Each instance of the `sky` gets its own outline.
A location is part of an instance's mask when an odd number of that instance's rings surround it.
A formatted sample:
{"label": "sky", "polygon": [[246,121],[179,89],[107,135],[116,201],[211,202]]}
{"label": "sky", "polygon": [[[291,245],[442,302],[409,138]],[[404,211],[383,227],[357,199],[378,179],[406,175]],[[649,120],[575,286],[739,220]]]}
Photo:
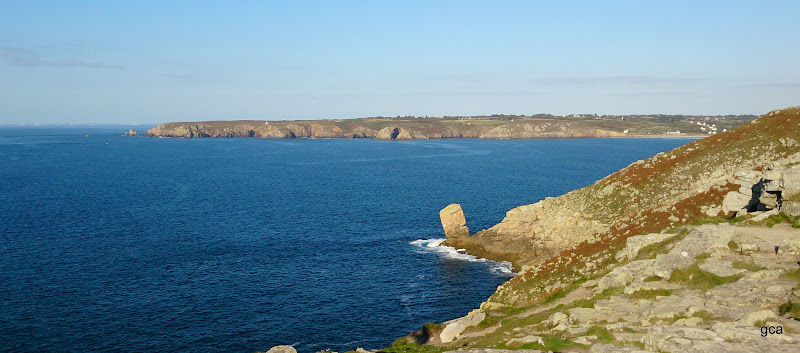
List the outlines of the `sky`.
{"label": "sky", "polygon": [[0,6],[0,124],[153,124],[171,121],[321,119],[408,115],[555,114],[589,113],[606,114],[759,114],[800,103],[800,26],[798,1],[251,1],[0,1]]}

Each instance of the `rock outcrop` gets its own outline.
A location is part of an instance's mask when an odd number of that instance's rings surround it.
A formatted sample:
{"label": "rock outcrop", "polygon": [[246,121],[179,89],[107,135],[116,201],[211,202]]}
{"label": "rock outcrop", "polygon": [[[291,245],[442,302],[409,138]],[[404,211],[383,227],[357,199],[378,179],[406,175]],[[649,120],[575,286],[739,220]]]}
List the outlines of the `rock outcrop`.
{"label": "rock outcrop", "polygon": [[598,281],[596,288],[599,291],[614,287],[623,286],[636,282],[640,282],[649,277],[653,276],[653,266],[656,260],[650,259],[631,262],[623,266],[614,269],[609,273]]}
{"label": "rock outcrop", "polygon": [[448,343],[452,342],[468,328],[476,326],[486,318],[486,314],[478,311],[479,312],[474,312],[464,317],[452,320],[444,323],[445,327],[439,335],[441,343]]}
{"label": "rock outcrop", "polygon": [[273,347],[269,349],[266,353],[297,353],[296,349],[294,347],[287,345],[279,345]]}
{"label": "rock outcrop", "polygon": [[647,246],[664,241],[677,235],[673,234],[661,233],[652,233],[644,235],[636,236],[627,238],[625,248],[617,253],[615,257],[618,260],[631,260],[635,259],[639,251]]}
{"label": "rock outcrop", "polygon": [[463,210],[459,204],[450,204],[439,212],[446,239],[453,240],[469,237],[469,230],[466,225],[466,221]]}
{"label": "rock outcrop", "polygon": [[666,254],[659,254],[656,258],[652,270],[653,275],[663,278],[669,278],[674,270],[688,267],[696,261],[695,258],[704,253],[712,253],[716,251],[729,251],[728,244],[733,236],[734,232],[732,226],[710,226],[700,227],[686,237]]}
{"label": "rock outcrop", "polygon": [[786,166],[772,164],[765,167],[758,180],[750,185],[746,180],[742,180],[742,185],[738,190],[729,192],[722,201],[722,215],[728,217],[746,214],[750,212],[776,210],[781,210],[792,216],[799,215],[800,203],[800,169],[797,165],[800,161],[800,156],[793,155],[781,160]]}
{"label": "rock outcrop", "polygon": [[[410,131],[400,127],[390,126],[392,127],[386,127],[377,132],[374,139],[381,140],[408,140],[415,139]],[[431,138],[426,135],[419,135],[415,138],[420,138],[424,139]]]}
{"label": "rock outcrop", "polygon": [[125,136],[139,136],[139,134],[137,130],[133,129],[129,129],[126,133],[122,134]]}
{"label": "rock outcrop", "polygon": [[447,240],[444,245],[465,248],[474,255],[494,260],[513,262],[517,267],[530,264],[532,259],[544,259],[552,257],[562,250],[583,241],[595,240],[595,235],[609,231],[609,225],[599,220],[591,218],[593,214],[575,207],[580,205],[570,204],[559,198],[549,198],[534,204],[521,206],[508,211],[502,222],[486,230],[481,231],[470,237]]}
{"label": "rock outcrop", "polygon": [[[767,194],[775,195],[775,203],[778,209],[791,216],[800,216],[800,166],[797,165],[798,161],[795,161],[792,167],[788,168],[772,170],[770,175],[775,177],[772,179],[765,179],[766,185],[765,190]],[[780,173],[779,178],[778,176],[778,170]]]}

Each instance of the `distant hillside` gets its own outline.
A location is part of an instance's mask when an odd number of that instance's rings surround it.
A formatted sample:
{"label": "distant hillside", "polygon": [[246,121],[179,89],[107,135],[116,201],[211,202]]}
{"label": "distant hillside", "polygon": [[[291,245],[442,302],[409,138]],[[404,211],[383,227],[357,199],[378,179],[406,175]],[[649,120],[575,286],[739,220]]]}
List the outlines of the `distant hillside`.
{"label": "distant hillside", "polygon": [[677,136],[688,134],[706,135],[721,132],[753,119],[753,116],[677,116],[655,115],[607,116],[589,115],[555,116],[542,114],[534,116],[503,115],[466,117],[405,117],[389,118],[379,117],[359,119],[284,121],[254,121],[250,120],[232,121],[180,122],[165,123],[148,130],[147,136],[192,138],[205,137],[308,138],[373,138],[383,140],[433,139],[450,138],[522,139],[543,138],[647,136],[670,134]]}

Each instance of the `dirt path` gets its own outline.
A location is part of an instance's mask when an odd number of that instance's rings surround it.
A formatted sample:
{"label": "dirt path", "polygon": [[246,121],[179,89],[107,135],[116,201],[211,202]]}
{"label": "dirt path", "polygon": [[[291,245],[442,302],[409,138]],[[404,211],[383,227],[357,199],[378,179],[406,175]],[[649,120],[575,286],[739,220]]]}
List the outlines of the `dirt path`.
{"label": "dirt path", "polygon": [[588,288],[580,287],[570,292],[563,298],[557,300],[546,305],[534,307],[515,315],[509,317],[516,318],[525,318],[532,315],[557,307],[558,305],[571,303],[577,300],[586,298],[592,293]]}
{"label": "dirt path", "polygon": [[787,223],[778,224],[770,228],[762,226],[737,226],[735,229],[737,235],[743,240],[757,244],[762,252],[774,252],[775,246],[779,246],[785,239],[793,238],[800,239],[800,229],[793,228]]}

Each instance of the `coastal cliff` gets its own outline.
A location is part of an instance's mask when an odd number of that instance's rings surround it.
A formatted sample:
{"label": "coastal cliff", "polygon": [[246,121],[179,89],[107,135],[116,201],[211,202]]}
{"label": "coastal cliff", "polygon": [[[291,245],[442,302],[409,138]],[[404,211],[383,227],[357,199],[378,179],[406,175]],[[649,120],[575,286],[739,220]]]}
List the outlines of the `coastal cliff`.
{"label": "coastal cliff", "polygon": [[442,139],[451,138],[514,139],[648,136],[668,135],[673,136],[682,136],[686,134],[707,135],[733,127],[752,119],[748,116],[727,116],[713,117],[691,116],[598,116],[594,115],[561,117],[543,115],[539,116],[493,116],[425,118],[375,118],[328,120],[286,121],[254,121],[250,120],[232,121],[176,122],[162,124],[148,130],[146,136],[153,137],[193,138],[212,137],[250,137],[275,139],[298,138],[370,138],[381,140]]}
{"label": "coastal cliff", "polygon": [[468,237],[449,237],[444,244],[465,249],[480,257],[513,262],[518,268],[537,265],[568,249],[580,249],[598,246],[594,244],[623,241],[626,237],[691,222],[702,217],[728,217],[745,214],[749,211],[777,209],[779,203],[785,210],[795,210],[797,197],[778,190],[783,186],[795,188],[798,168],[791,168],[800,162],[800,108],[791,108],[772,112],[758,119],[727,132],[706,138],[637,162],[588,186],[560,196],[510,210],[501,223]]}
{"label": "coastal cliff", "polygon": [[571,122],[530,121],[525,123],[487,124],[476,126],[455,122],[432,124],[417,124],[398,121],[370,121],[372,127],[359,124],[338,124],[334,121],[302,122],[261,122],[257,124],[248,121],[235,124],[228,122],[178,123],[162,124],[148,130],[147,137],[178,137],[187,138],[212,137],[301,138],[371,138],[382,140],[440,139],[449,138],[519,139],[548,138],[601,137],[617,137],[626,136],[624,132],[608,130]]}

